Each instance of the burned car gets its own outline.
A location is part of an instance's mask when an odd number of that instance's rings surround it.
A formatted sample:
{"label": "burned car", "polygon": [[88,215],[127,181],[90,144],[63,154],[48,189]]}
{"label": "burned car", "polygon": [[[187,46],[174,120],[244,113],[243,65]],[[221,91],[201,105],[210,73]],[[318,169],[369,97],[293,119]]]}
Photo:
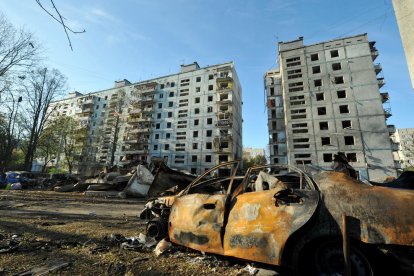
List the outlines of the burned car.
{"label": "burned car", "polygon": [[[165,234],[173,243],[201,251],[269,264],[286,266],[306,271],[305,275],[331,275],[344,274],[347,268],[354,275],[376,275],[390,269],[413,269],[414,259],[414,191],[367,185],[341,172],[323,172],[312,176],[297,168],[285,165],[268,165],[249,168],[244,176],[236,176],[239,163],[235,161],[216,166],[197,178],[178,194],[157,198],[149,201],[140,218],[149,218],[147,230],[148,235],[160,238]],[[220,170],[227,167],[233,167],[226,176],[220,175]]]}

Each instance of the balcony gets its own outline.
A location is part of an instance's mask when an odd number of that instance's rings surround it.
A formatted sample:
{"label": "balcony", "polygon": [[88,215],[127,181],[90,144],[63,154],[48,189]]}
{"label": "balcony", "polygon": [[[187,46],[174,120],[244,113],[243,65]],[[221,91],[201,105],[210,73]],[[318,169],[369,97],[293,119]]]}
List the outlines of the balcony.
{"label": "balcony", "polygon": [[221,142],[222,141],[232,141],[232,135],[230,134],[226,134],[228,135],[224,135],[216,136],[214,138],[214,142],[217,143]]}
{"label": "balcony", "polygon": [[391,150],[394,151],[399,151],[400,149],[400,143],[398,143],[392,142],[391,145]]}
{"label": "balcony", "polygon": [[230,148],[222,148],[218,146],[215,146],[214,149],[215,149],[215,153],[220,154],[230,154],[232,153],[232,149]]}
{"label": "balcony", "polygon": [[138,114],[142,112],[142,110],[138,108],[133,108],[135,109],[130,109],[129,112],[129,114]]}
{"label": "balcony", "polygon": [[388,133],[389,131],[390,135],[395,134],[396,133],[396,129],[395,125],[387,125]]}
{"label": "balcony", "polygon": [[369,41],[369,44],[371,52],[371,56],[373,60],[374,62],[375,60],[378,56],[379,55],[378,51],[375,46],[374,46],[376,42],[375,41],[371,41],[370,43]]}
{"label": "balcony", "polygon": [[384,78],[377,78],[379,88],[381,88],[385,85],[385,81]]}
{"label": "balcony", "polygon": [[124,154],[129,155],[144,154],[145,154],[149,151],[148,150],[142,149],[126,149],[122,152],[124,152]]}
{"label": "balcony", "polygon": [[138,143],[138,139],[135,137],[124,137],[123,141],[125,142],[123,143],[130,144],[134,144]]}
{"label": "balcony", "polygon": [[392,116],[391,109],[392,108],[388,108],[384,109],[384,114],[386,119],[387,119]]}
{"label": "balcony", "polygon": [[136,91],[140,93],[142,95],[152,95],[156,93],[157,82],[152,82],[150,83],[143,84],[137,85],[135,87]]}
{"label": "balcony", "polygon": [[387,102],[389,99],[389,93],[387,92],[381,92],[380,94],[382,102],[383,103]]}
{"label": "balcony", "polygon": [[143,119],[142,118],[138,118],[130,117],[132,118],[128,118],[127,121],[128,124],[134,124],[139,122]]}
{"label": "balcony", "polygon": [[374,69],[376,73],[377,74],[378,74],[382,71],[382,67],[380,63],[376,63],[378,64],[374,64]]}
{"label": "balcony", "polygon": [[229,128],[232,127],[232,121],[229,119],[219,119],[216,124],[217,127],[225,127]]}

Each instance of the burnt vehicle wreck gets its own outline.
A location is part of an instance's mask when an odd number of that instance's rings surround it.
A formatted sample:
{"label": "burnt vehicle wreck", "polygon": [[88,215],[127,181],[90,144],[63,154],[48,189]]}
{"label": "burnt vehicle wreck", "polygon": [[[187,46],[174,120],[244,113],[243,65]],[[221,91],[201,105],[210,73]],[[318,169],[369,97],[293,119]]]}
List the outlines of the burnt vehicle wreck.
{"label": "burnt vehicle wreck", "polygon": [[[378,275],[386,272],[385,267],[399,273],[412,273],[414,261],[414,191],[410,190],[368,185],[355,179],[344,173],[335,171],[319,173],[313,176],[297,168],[286,165],[268,165],[249,168],[244,176],[235,176],[240,162],[232,161],[215,167],[198,177],[178,194],[171,192],[167,195],[149,200],[140,217],[148,219],[147,234],[158,239],[168,236],[171,242],[200,251],[234,257],[267,264],[290,267],[297,271],[299,267],[307,275],[344,275],[346,268],[353,275]],[[228,173],[223,175],[220,171],[226,168]]]}

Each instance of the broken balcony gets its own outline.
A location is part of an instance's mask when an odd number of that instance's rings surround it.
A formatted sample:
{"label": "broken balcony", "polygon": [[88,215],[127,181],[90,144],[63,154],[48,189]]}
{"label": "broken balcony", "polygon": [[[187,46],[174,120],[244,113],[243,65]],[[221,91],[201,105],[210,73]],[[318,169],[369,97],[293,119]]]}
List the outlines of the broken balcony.
{"label": "broken balcony", "polygon": [[392,108],[388,108],[384,109],[384,114],[386,119],[387,119],[392,116],[391,109]]}
{"label": "broken balcony", "polygon": [[389,93],[387,92],[382,92],[380,93],[381,97],[382,103],[384,103],[388,101],[389,99]]}
{"label": "broken balcony", "polygon": [[371,54],[372,60],[375,61],[375,60],[378,56],[379,55],[378,51],[375,46],[374,46],[376,42],[374,41],[373,41],[369,42],[369,43]]}
{"label": "broken balcony", "polygon": [[374,64],[374,69],[376,74],[378,74],[382,71],[382,67],[380,63],[376,63],[378,64]]}
{"label": "broken balcony", "polygon": [[136,85],[135,88],[141,95],[154,95],[156,92],[157,83],[156,82],[153,82],[144,84]]}
{"label": "broken balcony", "polygon": [[385,81],[384,78],[377,78],[379,88],[381,88],[385,85]]}
{"label": "broken balcony", "polygon": [[218,119],[217,123],[216,124],[217,127],[228,127],[228,128],[232,127],[232,121],[229,119]]}
{"label": "broken balcony", "polygon": [[388,133],[389,131],[390,135],[395,134],[396,133],[396,129],[395,125],[387,125]]}

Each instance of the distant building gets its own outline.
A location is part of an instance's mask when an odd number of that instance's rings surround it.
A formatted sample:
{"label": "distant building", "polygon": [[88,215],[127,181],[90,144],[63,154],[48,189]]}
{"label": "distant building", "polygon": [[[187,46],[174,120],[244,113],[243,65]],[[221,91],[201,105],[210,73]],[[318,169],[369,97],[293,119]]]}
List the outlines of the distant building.
{"label": "distant building", "polygon": [[410,75],[412,87],[414,91],[414,26],[414,0],[393,0],[393,5],[397,21],[402,42],[404,49],[405,54]]}
{"label": "distant building", "polygon": [[350,163],[359,173],[362,178],[377,179],[396,175],[389,132],[385,120],[391,116],[391,110],[382,104],[387,104],[389,97],[387,92],[380,92],[380,88],[385,84],[384,78],[378,76],[382,69],[380,65],[373,63],[378,55],[378,51],[374,46],[375,42],[369,42],[366,34],[362,34],[305,46],[302,37],[293,41],[279,43],[279,68],[266,72],[264,77],[267,96],[270,162],[300,166],[306,164],[310,164],[327,169],[331,168],[334,153],[344,152]]}
{"label": "distant building", "polygon": [[256,157],[257,156],[265,156],[265,150],[262,148],[256,148],[248,147],[244,147],[243,150],[243,159],[248,159],[248,160]]}
{"label": "distant building", "polygon": [[71,116],[77,119],[81,125],[87,128],[88,135],[78,172],[85,175],[93,175],[110,164],[121,166],[139,162],[150,162],[152,156],[166,159],[170,167],[188,171],[195,174],[199,174],[219,163],[242,158],[242,89],[232,62],[200,68],[196,62],[187,65],[182,65],[179,73],[131,84],[128,80],[117,81],[113,88],[83,95],[78,92],[70,93],[66,99],[52,103],[50,108],[54,109],[52,119],[61,116]]}
{"label": "distant building", "polygon": [[395,149],[394,158],[397,162],[398,168],[403,170],[410,167],[414,167],[414,128],[406,128],[404,129],[398,129],[395,134],[395,143],[397,147]]}

